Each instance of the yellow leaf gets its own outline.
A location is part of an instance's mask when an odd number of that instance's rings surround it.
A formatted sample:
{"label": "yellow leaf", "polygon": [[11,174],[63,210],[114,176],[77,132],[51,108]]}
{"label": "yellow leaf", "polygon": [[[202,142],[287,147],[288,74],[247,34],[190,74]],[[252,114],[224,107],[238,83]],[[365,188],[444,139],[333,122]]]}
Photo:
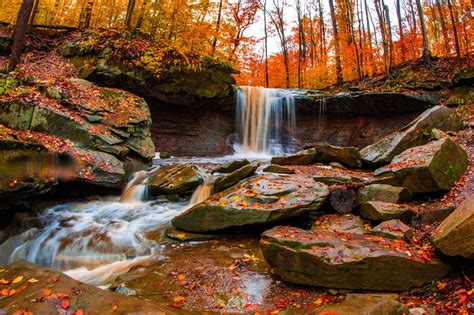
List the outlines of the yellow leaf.
{"label": "yellow leaf", "polygon": [[14,284],[22,281],[24,277],[23,276],[19,276],[15,278],[12,282]]}
{"label": "yellow leaf", "polygon": [[31,278],[27,280],[29,284],[30,283],[35,283],[40,281],[34,278]]}
{"label": "yellow leaf", "polygon": [[186,234],[184,233],[181,233],[177,234],[177,237],[180,239],[184,239],[186,236]]}

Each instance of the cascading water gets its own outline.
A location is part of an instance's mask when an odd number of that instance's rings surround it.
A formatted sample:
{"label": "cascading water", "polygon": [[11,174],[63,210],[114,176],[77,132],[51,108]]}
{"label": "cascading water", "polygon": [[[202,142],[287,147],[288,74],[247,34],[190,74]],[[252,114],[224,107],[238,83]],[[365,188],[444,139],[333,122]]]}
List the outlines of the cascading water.
{"label": "cascading water", "polygon": [[235,153],[247,154],[278,155],[295,151],[297,146],[297,142],[293,137],[296,124],[295,111],[295,101],[292,95],[291,91],[280,89],[271,89],[259,87],[246,87],[239,87],[237,91],[237,128],[238,132],[236,142],[233,144]]}
{"label": "cascading water", "polygon": [[202,202],[208,198],[211,194],[212,188],[214,181],[214,177],[211,175],[207,175],[204,180],[203,184],[198,187],[193,194],[190,200],[189,205],[190,206],[192,206]]}
{"label": "cascading water", "polygon": [[147,176],[147,172],[143,171],[140,171],[133,174],[131,179],[123,190],[120,198],[120,202],[129,203],[143,202],[147,197],[148,193],[147,182],[148,178]]}

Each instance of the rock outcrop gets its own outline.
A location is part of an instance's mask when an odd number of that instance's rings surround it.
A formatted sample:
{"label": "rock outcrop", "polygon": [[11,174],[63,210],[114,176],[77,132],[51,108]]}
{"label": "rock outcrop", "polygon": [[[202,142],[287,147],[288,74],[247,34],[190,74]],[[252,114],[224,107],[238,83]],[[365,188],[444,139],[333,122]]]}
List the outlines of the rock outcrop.
{"label": "rock outcrop", "polygon": [[272,158],[271,161],[272,164],[281,165],[308,165],[313,163],[317,153],[315,149],[314,148],[310,148],[310,149],[300,151],[296,153],[283,156],[277,156]]}
{"label": "rock outcrop", "polygon": [[413,248],[403,241],[382,238],[377,236],[316,231],[307,231],[296,228],[279,226],[264,232],[260,243],[266,260],[276,274],[286,281],[298,284],[337,288],[396,291],[405,291],[443,277],[449,272],[450,267],[436,258],[426,259],[425,255],[421,255],[417,248]]}
{"label": "rock outcrop", "polygon": [[147,182],[148,187],[153,195],[168,194],[188,194],[194,191],[197,187],[203,183],[204,172],[196,166],[181,164],[174,165],[167,165],[161,166],[155,170],[150,172]]}
{"label": "rock outcrop", "polygon": [[414,193],[425,193],[434,192],[442,190],[449,190],[464,173],[467,168],[468,162],[467,152],[457,143],[447,136],[446,138],[431,142],[425,145],[411,148],[396,156],[389,165],[378,169],[373,173],[380,179],[380,181],[407,188]]}
{"label": "rock outcrop", "polygon": [[423,145],[430,141],[431,135],[431,130],[434,128],[446,131],[459,131],[462,127],[462,121],[458,116],[454,110],[444,106],[436,106],[425,111],[416,119],[400,130],[361,150],[362,161],[369,166],[378,166],[390,163],[395,156],[412,147]]}
{"label": "rock outcrop", "polygon": [[357,193],[357,200],[359,204],[363,204],[369,201],[380,201],[394,203],[399,203],[406,202],[410,201],[412,197],[412,193],[407,189],[403,187],[395,187],[390,185],[378,184],[372,184],[366,186],[359,189]]}
{"label": "rock outcrop", "polygon": [[361,158],[360,153],[358,149],[353,147],[339,147],[331,145],[327,143],[314,143],[316,144],[306,145],[305,149],[315,148],[316,152],[316,156],[314,162],[318,162],[328,164],[332,162],[336,162],[340,163],[345,166],[351,168],[361,168]]}
{"label": "rock outcrop", "polygon": [[368,201],[361,205],[359,211],[360,215],[367,219],[374,221],[385,221],[395,219],[402,219],[407,220],[412,214],[409,207],[403,205],[397,204],[381,201]]}
{"label": "rock outcrop", "polygon": [[443,254],[451,256],[460,256],[471,259],[474,259],[474,240],[473,236],[474,226],[474,196],[471,195],[453,212],[448,216],[434,232],[431,239],[433,243]]}
{"label": "rock outcrop", "polygon": [[275,223],[282,220],[297,216],[305,212],[318,209],[325,201],[330,192],[326,185],[318,183],[307,177],[267,174],[249,178],[230,188],[212,196],[202,203],[198,204],[177,216],[172,221],[173,226],[182,230],[193,232],[202,232],[217,231],[230,228],[244,227]]}

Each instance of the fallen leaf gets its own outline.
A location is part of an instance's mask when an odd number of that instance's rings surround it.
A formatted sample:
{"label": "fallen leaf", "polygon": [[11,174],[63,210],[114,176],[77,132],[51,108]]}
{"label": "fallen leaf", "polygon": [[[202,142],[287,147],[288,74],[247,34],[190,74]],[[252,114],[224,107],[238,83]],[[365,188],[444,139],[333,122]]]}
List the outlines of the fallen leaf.
{"label": "fallen leaf", "polygon": [[112,305],[112,310],[117,310],[118,309],[118,305],[114,303]]}
{"label": "fallen leaf", "polygon": [[178,276],[178,280],[180,280],[180,281],[185,279],[186,277],[187,276],[183,274],[179,274]]}
{"label": "fallen leaf", "polygon": [[186,298],[182,296],[177,296],[179,297],[176,297],[172,300],[176,303],[180,303],[184,302]]}
{"label": "fallen leaf", "polygon": [[44,288],[43,293],[44,296],[46,297],[51,295],[51,290],[48,288]]}
{"label": "fallen leaf", "polygon": [[5,279],[0,279],[0,284],[5,285],[9,284],[11,282]]}
{"label": "fallen leaf", "polygon": [[15,278],[12,282],[14,284],[22,281],[24,277],[23,276],[19,276]]}
{"label": "fallen leaf", "polygon": [[60,304],[63,309],[65,309],[69,308],[70,303],[68,299],[65,299],[61,300]]}
{"label": "fallen leaf", "polygon": [[40,281],[34,278],[31,278],[26,281],[29,283],[36,283]]}

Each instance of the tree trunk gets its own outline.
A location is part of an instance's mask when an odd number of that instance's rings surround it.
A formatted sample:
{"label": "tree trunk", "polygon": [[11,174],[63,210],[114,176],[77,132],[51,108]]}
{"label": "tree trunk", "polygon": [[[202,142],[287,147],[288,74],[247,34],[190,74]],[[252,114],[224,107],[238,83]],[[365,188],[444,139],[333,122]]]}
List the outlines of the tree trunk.
{"label": "tree trunk", "polygon": [[457,32],[457,28],[456,26],[457,20],[454,14],[452,5],[451,0],[447,0],[448,7],[450,12],[451,21],[455,43],[456,54],[458,63],[460,63],[461,59],[461,55],[459,43],[459,40]]}
{"label": "tree trunk", "polygon": [[412,19],[412,24],[413,22],[412,29],[416,35],[417,29],[416,17],[415,10],[413,4],[413,0],[409,0],[410,11]]}
{"label": "tree trunk", "polygon": [[379,1],[381,0],[375,0],[375,6],[379,22],[380,32],[381,32],[383,48],[384,60],[385,73],[388,78],[390,75],[389,51],[389,47],[387,39],[387,34],[384,15],[383,10],[384,12],[384,5]]}
{"label": "tree trunk", "polygon": [[28,31],[31,31],[37,12],[38,12],[39,0],[34,0],[34,3],[31,15],[29,19]]}
{"label": "tree trunk", "polygon": [[431,52],[429,49],[428,36],[426,30],[426,25],[425,23],[423,9],[421,4],[421,0],[416,0],[417,10],[418,8],[418,13],[420,21],[422,38],[423,42],[423,48],[422,59],[429,61],[431,58]]}
{"label": "tree trunk", "polygon": [[81,29],[88,28],[90,25],[92,15],[92,11],[94,3],[94,0],[85,0],[85,3],[83,8],[81,12],[79,25],[79,29]]}
{"label": "tree trunk", "polygon": [[336,83],[339,83],[338,84],[343,82],[342,70],[340,52],[339,39],[337,26],[337,22],[334,8],[334,4],[333,0],[329,0],[329,2],[333,32],[335,51],[336,76]]}
{"label": "tree trunk", "polygon": [[387,28],[387,33],[389,41],[389,69],[391,69],[393,65],[393,42],[391,29],[391,25],[390,18],[389,9],[387,5],[384,5],[385,16]]}
{"label": "tree trunk", "polygon": [[269,74],[268,55],[268,38],[267,19],[267,13],[266,8],[267,4],[267,0],[264,0],[263,6],[264,24],[264,40],[265,60],[265,85],[268,89],[269,85]]}
{"label": "tree trunk", "polygon": [[34,4],[34,0],[23,0],[20,7],[17,17],[16,25],[14,30],[13,43],[9,62],[8,71],[10,72],[15,70],[17,65],[20,63],[22,53],[25,46],[26,40],[26,33],[28,29],[28,25]]}
{"label": "tree trunk", "polygon": [[218,17],[217,15],[216,28],[214,38],[212,46],[212,51],[211,55],[214,56],[218,39],[220,29],[221,19],[222,12],[223,0],[220,0],[219,4]]}
{"label": "tree trunk", "polygon": [[132,18],[135,4],[135,0],[128,0],[128,3],[126,15],[124,23],[124,28],[128,30],[130,29],[131,25]]}
{"label": "tree trunk", "polygon": [[444,19],[444,18],[441,6],[441,2],[440,0],[436,0],[436,5],[440,21],[443,36],[444,44],[444,52],[446,56],[448,56],[450,51],[449,44],[450,42],[449,37],[447,32],[446,23]]}
{"label": "tree trunk", "polygon": [[396,10],[398,23],[399,29],[399,36],[400,48],[401,58],[400,58],[402,62],[405,60],[405,42],[403,26],[402,20],[401,9],[401,5],[400,0],[396,0]]}
{"label": "tree trunk", "polygon": [[140,30],[143,23],[144,18],[146,9],[148,4],[148,0],[143,0],[142,3],[136,25],[136,30]]}

